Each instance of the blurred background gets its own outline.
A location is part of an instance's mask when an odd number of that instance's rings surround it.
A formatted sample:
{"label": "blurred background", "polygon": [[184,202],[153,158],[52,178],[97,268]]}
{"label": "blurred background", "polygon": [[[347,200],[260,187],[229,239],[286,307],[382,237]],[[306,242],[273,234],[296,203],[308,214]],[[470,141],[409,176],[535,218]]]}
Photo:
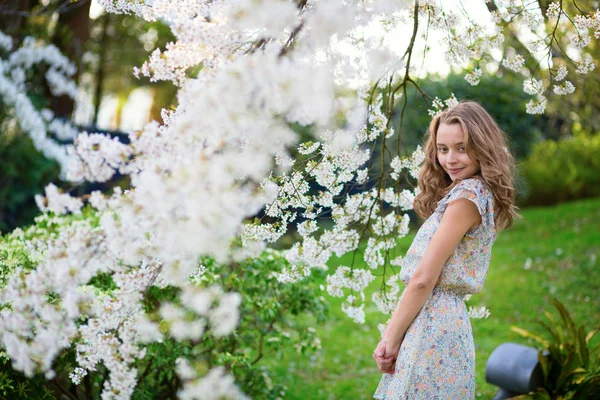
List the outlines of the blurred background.
{"label": "blurred background", "polygon": [[[47,43],[53,43],[77,65],[75,78],[80,88],[79,98],[75,102],[64,96],[53,98],[43,77],[43,69],[30,77],[30,90],[35,106],[52,108],[56,116],[69,119],[86,131],[111,131],[124,137],[129,132],[141,129],[147,121],[160,120],[160,109],[176,107],[176,89],[170,82],[150,82],[148,78],[134,76],[132,67],[140,67],[154,50],[163,48],[173,38],[169,28],[159,22],[149,23],[133,16],[108,14],[93,1],[76,2],[20,0],[0,2],[0,24],[2,31],[16,39],[15,48],[28,35]],[[524,105],[530,99],[523,91],[523,77],[501,67],[492,75],[484,74],[478,86],[471,86],[460,71],[453,71],[441,61],[436,68],[422,68],[419,84],[429,95],[447,98],[453,92],[458,99],[471,99],[481,102],[510,136],[513,151],[519,162],[519,203],[523,206],[556,204],[560,202],[600,195],[599,151],[600,101],[596,94],[600,88],[600,70],[596,69],[586,76],[585,84],[574,82],[577,88],[574,95],[550,98],[546,114],[540,116],[526,115]],[[13,121],[15,117],[0,110],[0,150],[2,157],[2,169],[0,173],[0,231],[7,232],[18,226],[30,223],[37,210],[32,198],[50,182],[59,182],[57,165],[39,154]],[[405,116],[401,133],[404,149],[411,152],[421,141],[430,119],[427,113],[428,106],[414,89],[408,93],[408,112]],[[506,38],[514,48],[524,47],[515,34]],[[589,46],[593,56],[599,55],[593,41]]]}
{"label": "blurred background", "polygon": [[[484,75],[478,86],[471,86],[460,71],[451,70],[423,73],[419,81],[420,88],[433,96],[475,100],[483,104],[511,139],[511,148],[518,161],[518,202],[524,217],[509,231],[501,233],[496,244],[485,290],[473,298],[473,304],[484,304],[492,311],[490,319],[473,321],[478,359],[477,372],[478,398],[491,398],[496,389],[484,382],[485,361],[493,349],[505,340],[529,344],[509,329],[515,325],[543,333],[536,322],[551,305],[551,299],[556,297],[566,304],[577,321],[592,329],[600,325],[600,276],[596,262],[600,246],[600,99],[597,95],[600,88],[600,67],[589,73],[582,82],[573,81],[577,89],[573,95],[550,98],[545,115],[535,116],[525,114],[525,105],[529,98],[523,91],[523,77],[501,67],[491,75]],[[135,77],[132,68],[143,64],[155,49],[163,49],[173,38],[169,29],[159,22],[147,23],[134,16],[107,14],[93,1],[19,0],[2,1],[0,5],[0,30],[16,39],[15,48],[27,35],[54,44],[77,65],[80,93],[77,101],[52,96],[40,70],[30,77],[30,90],[35,106],[51,108],[57,116],[68,119],[89,132],[108,131],[119,137],[140,129],[151,120],[161,120],[160,109],[176,107],[176,88],[171,84]],[[386,321],[374,308],[367,310],[367,324],[357,325],[345,318],[334,298],[328,322],[316,324],[323,348],[309,357],[301,354],[278,354],[265,357],[261,362],[274,371],[273,379],[288,387],[287,399],[322,399],[369,398],[380,379],[370,357],[378,338],[377,324]],[[32,223],[38,212],[34,199],[52,181],[65,190],[85,192],[89,187],[73,187],[71,183],[59,181],[59,165],[40,154],[14,121],[14,117],[0,106],[0,232],[5,233]],[[403,148],[410,152],[420,143],[430,120],[423,98],[414,90],[408,92],[408,106],[401,132]],[[506,38],[513,48],[524,49],[516,33]],[[600,57],[596,42],[591,42],[588,50],[596,60]],[[398,252],[406,251],[413,235],[400,242]],[[101,188],[123,184],[116,179]],[[330,266],[338,265],[345,260],[332,260]],[[376,165],[379,155],[375,151],[372,162]]]}

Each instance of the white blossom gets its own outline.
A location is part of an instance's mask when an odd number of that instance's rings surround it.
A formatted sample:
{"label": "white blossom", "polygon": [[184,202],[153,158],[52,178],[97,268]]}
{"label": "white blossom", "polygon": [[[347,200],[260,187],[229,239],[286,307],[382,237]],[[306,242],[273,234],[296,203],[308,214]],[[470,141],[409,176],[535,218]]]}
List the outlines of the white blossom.
{"label": "white blossom", "polygon": [[481,75],[482,75],[483,71],[479,68],[475,68],[474,70],[470,72],[465,75],[465,80],[473,86],[475,86],[479,84]]}
{"label": "white blossom", "polygon": [[312,143],[313,142],[310,142],[306,143],[302,143],[298,148],[299,153],[302,154],[307,155],[312,153],[316,151],[319,147],[321,143],[320,142],[316,142]]}
{"label": "white blossom", "polygon": [[84,203],[79,198],[70,196],[69,194],[61,193],[57,187],[53,184],[49,184],[45,189],[46,196],[36,195],[35,200],[38,206],[41,211],[50,211],[60,215],[70,212],[70,213],[79,214]]}
{"label": "white blossom", "polygon": [[313,233],[318,230],[318,227],[316,222],[311,220],[307,220],[300,223],[297,226],[298,232],[301,236],[305,237]]}
{"label": "white blossom", "polygon": [[576,73],[584,75],[594,70],[595,68],[595,64],[592,58],[589,54],[585,54],[580,62],[577,63],[577,66]]}
{"label": "white blossom", "polygon": [[7,35],[0,31],[0,49],[4,50],[5,51],[9,51],[11,50],[13,45],[13,41],[11,37]]}
{"label": "white blossom", "polygon": [[567,95],[572,93],[575,91],[575,87],[573,85],[570,81],[565,81],[558,85],[554,85],[553,90],[555,94],[560,95]]}
{"label": "white blossom", "polygon": [[514,54],[503,59],[502,61],[502,65],[507,68],[515,72],[520,72],[525,62],[525,60],[523,56],[519,54]]}
{"label": "white blossom", "polygon": [[545,110],[546,106],[546,99],[542,99],[537,101],[531,100],[527,103],[526,108],[527,113],[532,114],[543,114]]}
{"label": "white blossom", "polygon": [[364,324],[365,320],[364,304],[360,304],[360,305],[356,307],[346,302],[342,303],[342,311],[355,322],[360,324]]}
{"label": "white blossom", "polygon": [[571,43],[575,48],[582,49],[588,46],[591,41],[591,37],[586,33],[575,33],[577,34],[572,34],[570,35],[570,39]]}
{"label": "white blossom", "polygon": [[243,400],[249,399],[240,390],[235,383],[233,376],[227,373],[223,367],[215,367],[209,371],[207,375],[203,377],[196,377],[193,379],[184,379],[183,388],[177,393],[180,400],[218,400],[222,399]]}
{"label": "white blossom", "polygon": [[[55,133],[58,139],[72,138],[77,131],[66,121],[53,120],[47,111],[36,109],[27,94],[26,71],[30,70],[39,64],[46,64],[48,68],[45,77],[51,92],[55,95],[64,94],[74,99],[77,94],[77,88],[71,77],[75,72],[75,65],[62,55],[56,46],[43,44],[30,37],[26,37],[19,48],[11,52],[7,59],[0,58],[0,98],[5,108],[5,115],[12,116],[22,130],[29,135],[35,147],[47,157],[56,160],[61,167],[63,178],[69,161],[68,150],[69,146],[60,144],[50,137],[48,133]],[[8,50],[12,49],[12,38],[0,31],[0,49]]]}
{"label": "white blossom", "polygon": [[403,169],[407,169],[412,177],[417,178],[421,165],[425,158],[425,154],[420,145],[418,145],[414,152],[408,157],[401,158],[397,156],[392,159],[390,166],[392,168],[392,172],[390,175],[392,179],[397,180],[399,179],[400,173]]}
{"label": "white blossom", "polygon": [[106,199],[103,194],[99,191],[92,191],[88,200],[91,206],[97,209],[97,210],[102,211],[106,209],[108,205],[108,203]]}
{"label": "white blossom", "polygon": [[452,93],[450,97],[443,101],[437,97],[433,100],[432,104],[432,108],[428,110],[428,114],[433,117],[441,112],[445,109],[449,109],[453,107],[458,104],[458,101],[453,93]]}
{"label": "white blossom", "polygon": [[89,134],[82,132],[75,140],[75,146],[69,149],[69,153],[72,155],[70,164],[68,165],[67,178],[72,181],[86,180],[92,182],[105,182],[110,179],[117,171],[124,172],[124,167],[132,152],[129,146],[123,144],[116,138],[110,138],[109,136],[101,134]]}
{"label": "white blossom", "polygon": [[476,307],[469,307],[468,314],[471,319],[486,319],[491,315],[489,310],[484,306],[482,306],[478,308]]}
{"label": "white blossom", "polygon": [[555,1],[549,4],[546,10],[546,15],[548,19],[552,19],[557,18],[559,17],[562,11],[561,12],[561,7],[560,3]]}
{"label": "white blossom", "polygon": [[542,94],[544,88],[541,80],[537,80],[534,78],[530,78],[532,79],[525,80],[523,84],[523,89],[525,93],[532,95],[538,95]]}
{"label": "white blossom", "polygon": [[557,81],[561,81],[567,76],[568,72],[566,66],[562,65],[561,64],[558,68],[556,75],[554,79]]}
{"label": "white blossom", "polygon": [[87,371],[85,369],[78,367],[77,367],[68,375],[71,380],[75,385],[79,385],[80,384],[82,379],[87,375]]}

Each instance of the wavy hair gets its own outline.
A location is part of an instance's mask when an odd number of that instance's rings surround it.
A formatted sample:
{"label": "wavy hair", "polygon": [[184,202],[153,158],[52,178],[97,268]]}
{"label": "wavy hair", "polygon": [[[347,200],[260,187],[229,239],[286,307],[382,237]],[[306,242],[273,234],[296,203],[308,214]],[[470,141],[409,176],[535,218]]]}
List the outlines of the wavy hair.
{"label": "wavy hair", "polygon": [[425,143],[425,160],[418,177],[418,184],[420,192],[416,197],[414,203],[414,209],[422,218],[428,218],[434,211],[438,203],[459,181],[452,182],[449,176],[438,162],[436,137],[438,129],[441,124],[460,124],[465,137],[467,155],[480,167],[480,174],[473,177],[481,180],[492,192],[494,199],[494,221],[497,228],[505,229],[511,226],[515,217],[520,217],[514,204],[516,192],[514,183],[515,161],[508,148],[508,138],[485,109],[478,103],[471,101],[462,101],[457,105],[438,114],[432,120],[424,139]]}

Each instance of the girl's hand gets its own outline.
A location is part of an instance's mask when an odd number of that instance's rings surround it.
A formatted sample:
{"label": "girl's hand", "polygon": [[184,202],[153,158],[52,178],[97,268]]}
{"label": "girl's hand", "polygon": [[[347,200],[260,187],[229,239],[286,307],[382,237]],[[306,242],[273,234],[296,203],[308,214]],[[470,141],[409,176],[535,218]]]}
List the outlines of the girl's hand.
{"label": "girl's hand", "polygon": [[380,341],[373,354],[373,358],[374,358],[380,371],[381,372],[386,373],[393,374],[395,370],[395,366],[400,346],[400,343],[395,345],[388,341],[386,337]]}

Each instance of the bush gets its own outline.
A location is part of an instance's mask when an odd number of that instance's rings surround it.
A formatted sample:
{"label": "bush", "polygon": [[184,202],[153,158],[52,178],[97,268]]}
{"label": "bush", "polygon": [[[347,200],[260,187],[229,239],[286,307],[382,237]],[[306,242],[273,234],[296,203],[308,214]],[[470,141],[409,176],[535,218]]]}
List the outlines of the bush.
{"label": "bush", "polygon": [[591,136],[580,132],[571,137],[558,141],[547,140],[537,143],[529,156],[522,164],[521,171],[526,183],[524,196],[526,205],[549,205],[571,200],[599,196],[600,190],[600,135]]}
{"label": "bush", "polygon": [[[239,325],[231,335],[223,337],[213,335],[209,328],[199,341],[177,341],[169,336],[167,322],[161,322],[163,341],[145,345],[146,355],[135,363],[138,382],[132,399],[175,398],[182,384],[175,371],[179,359],[190,360],[207,372],[212,367],[222,366],[233,374],[242,391],[251,398],[270,399],[285,398],[285,382],[272,381],[270,369],[260,364],[264,357],[279,358],[291,350],[309,355],[320,347],[320,342],[306,315],[312,315],[318,323],[325,321],[328,314],[328,305],[319,284],[325,272],[317,269],[300,285],[281,284],[277,280],[276,273],[289,264],[279,251],[266,250],[259,257],[231,265],[223,266],[210,259],[199,260],[202,266],[192,280],[198,287],[221,286],[225,292],[235,291],[242,296]],[[49,381],[39,374],[29,378],[11,368],[11,363],[5,353],[0,352],[0,398],[43,399],[72,398],[99,399],[101,390],[110,372],[102,365],[97,365],[96,371],[88,373],[78,386],[73,384],[69,376],[77,366],[74,345],[56,357],[53,368],[57,375]],[[46,214],[36,217],[36,224],[26,229],[18,229],[0,238],[0,291],[12,274],[25,273],[36,268],[36,257],[24,243],[42,241],[55,237],[61,226],[83,218],[97,222],[97,216],[89,209],[84,209],[83,215],[56,218]],[[145,293],[144,304],[146,313],[153,318],[159,318],[158,311],[161,303],[178,301],[178,288],[153,286]],[[93,278],[89,283],[95,290],[109,294],[116,288],[111,276],[104,273]]]}
{"label": "bush", "polygon": [[600,332],[600,327],[588,332],[583,325],[577,326],[562,303],[555,299],[553,303],[560,315],[560,320],[548,311],[544,313],[548,322],[540,321],[540,323],[551,336],[550,341],[521,328],[514,327],[510,329],[523,336],[534,340],[541,348],[538,356],[543,376],[543,387],[529,394],[516,397],[514,399],[537,399],[541,400],[562,399],[596,399],[600,391],[600,346],[592,347],[591,342],[596,333]]}

